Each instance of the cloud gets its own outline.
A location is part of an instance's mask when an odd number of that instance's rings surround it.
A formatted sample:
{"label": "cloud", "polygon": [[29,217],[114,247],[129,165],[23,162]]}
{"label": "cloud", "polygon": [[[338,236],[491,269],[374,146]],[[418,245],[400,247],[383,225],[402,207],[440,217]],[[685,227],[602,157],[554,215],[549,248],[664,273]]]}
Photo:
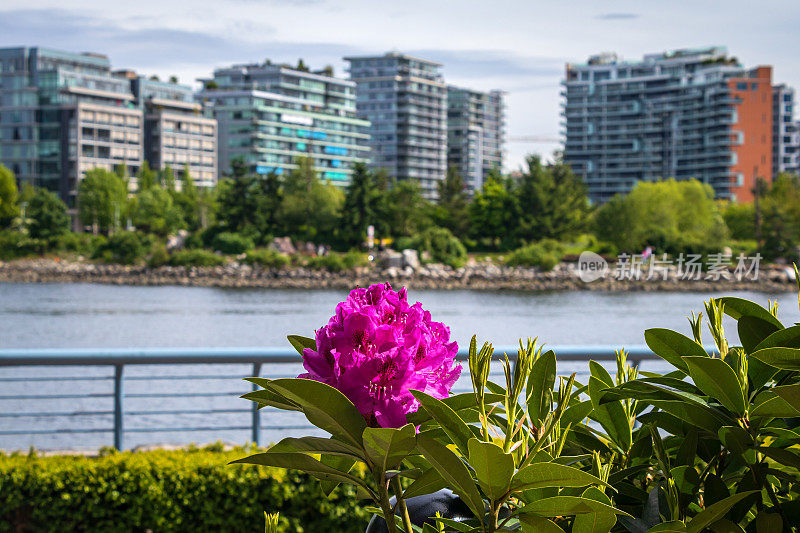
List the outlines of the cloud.
{"label": "cloud", "polygon": [[636,13],[629,13],[620,12],[616,13],[608,13],[602,14],[595,16],[596,19],[603,20],[623,20],[636,19],[641,17],[641,15]]}

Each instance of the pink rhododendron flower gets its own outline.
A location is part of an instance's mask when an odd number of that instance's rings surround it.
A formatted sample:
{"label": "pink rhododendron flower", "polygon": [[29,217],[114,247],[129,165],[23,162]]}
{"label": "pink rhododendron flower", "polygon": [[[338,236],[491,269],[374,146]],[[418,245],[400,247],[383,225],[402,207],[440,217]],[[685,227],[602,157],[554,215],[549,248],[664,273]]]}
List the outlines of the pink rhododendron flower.
{"label": "pink rhododendron flower", "polygon": [[338,304],[334,315],[325,326],[316,331],[317,351],[307,348],[303,351],[303,365],[308,372],[297,377],[320,381],[337,388],[351,400],[371,426],[398,427],[406,424],[406,414],[418,411],[419,404],[409,391],[415,388],[440,399],[448,396],[453,385],[460,376],[461,366],[455,363],[458,343],[450,341],[450,330],[444,324],[432,321],[430,313],[424,310],[419,302],[409,306],[405,288],[395,292],[388,283],[352,290],[345,301]]}

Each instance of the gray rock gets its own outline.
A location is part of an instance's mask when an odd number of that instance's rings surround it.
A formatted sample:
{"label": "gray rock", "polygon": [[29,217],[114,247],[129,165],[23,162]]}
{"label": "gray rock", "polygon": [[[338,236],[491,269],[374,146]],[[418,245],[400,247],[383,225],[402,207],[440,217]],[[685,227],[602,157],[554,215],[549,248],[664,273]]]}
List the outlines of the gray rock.
{"label": "gray rock", "polygon": [[402,252],[403,261],[405,266],[415,270],[420,267],[420,261],[419,256],[417,250],[411,249],[403,249]]}
{"label": "gray rock", "polygon": [[381,253],[378,259],[378,264],[381,269],[385,269],[392,268],[399,269],[403,267],[403,254],[400,253],[393,250],[386,250]]}

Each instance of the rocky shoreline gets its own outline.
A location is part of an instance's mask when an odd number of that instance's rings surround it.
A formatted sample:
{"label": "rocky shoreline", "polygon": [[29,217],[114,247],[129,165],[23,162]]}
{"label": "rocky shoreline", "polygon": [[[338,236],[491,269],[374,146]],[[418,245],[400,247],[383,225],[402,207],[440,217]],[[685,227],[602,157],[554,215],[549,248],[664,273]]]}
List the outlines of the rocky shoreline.
{"label": "rocky shoreline", "polygon": [[532,292],[574,290],[619,291],[677,291],[716,292],[746,290],[770,293],[790,292],[795,290],[794,280],[785,267],[762,267],[757,280],[682,280],[673,272],[665,279],[615,280],[611,276],[588,283],[577,277],[575,263],[564,263],[547,273],[534,268],[500,266],[490,263],[472,263],[458,269],[436,264],[399,268],[362,267],[338,273],[303,268],[269,269],[234,262],[221,267],[157,267],[113,265],[46,259],[26,259],[0,263],[0,282],[33,283],[94,283],[142,286],[191,286],[241,288],[347,289],[386,281],[411,288],[451,290],[460,289],[526,291]]}

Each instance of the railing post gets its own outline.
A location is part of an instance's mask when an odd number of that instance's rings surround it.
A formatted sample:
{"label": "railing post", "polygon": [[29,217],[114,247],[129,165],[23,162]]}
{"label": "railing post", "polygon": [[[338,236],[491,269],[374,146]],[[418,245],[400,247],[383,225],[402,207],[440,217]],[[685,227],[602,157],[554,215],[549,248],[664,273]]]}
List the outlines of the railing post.
{"label": "railing post", "polygon": [[[252,441],[256,446],[260,446],[260,414],[259,405],[257,402],[253,402],[251,407],[252,411],[252,433],[251,435]],[[261,363],[257,362],[253,364],[253,371],[252,375],[257,378],[260,374],[261,368]],[[253,383],[252,390],[255,391],[259,388],[257,385]]]}
{"label": "railing post", "polygon": [[118,450],[123,450],[123,438],[124,434],[123,419],[124,410],[123,405],[124,392],[123,387],[123,364],[116,364],[114,378],[114,447]]}

